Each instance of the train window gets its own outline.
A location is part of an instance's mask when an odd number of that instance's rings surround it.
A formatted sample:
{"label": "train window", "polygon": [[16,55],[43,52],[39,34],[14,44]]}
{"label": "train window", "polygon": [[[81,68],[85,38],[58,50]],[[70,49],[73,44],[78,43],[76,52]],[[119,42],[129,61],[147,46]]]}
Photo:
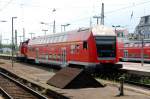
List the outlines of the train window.
{"label": "train window", "polygon": [[134,47],[138,47],[138,44],[136,43],[135,42]]}
{"label": "train window", "polygon": [[76,49],[75,47],[77,54],[79,52],[80,46],[78,45],[76,45]]}
{"label": "train window", "polygon": [[150,43],[146,43],[145,46],[145,47],[149,47],[150,45]]}
{"label": "train window", "polygon": [[52,57],[52,54],[49,54],[49,59],[53,58]]}
{"label": "train window", "polygon": [[52,43],[52,38],[50,36],[49,41],[49,43]]}
{"label": "train window", "polygon": [[133,47],[134,45],[134,43],[132,43],[128,45],[130,46],[128,47]]}
{"label": "train window", "polygon": [[67,41],[67,35],[64,35],[63,40],[63,42]]}
{"label": "train window", "polygon": [[57,41],[57,37],[55,35],[54,39],[54,43],[58,42]]}
{"label": "train window", "polygon": [[57,43],[59,38],[58,37],[57,35],[55,38],[55,43]]}
{"label": "train window", "polygon": [[47,43],[48,39],[49,38],[45,37],[45,43]]}
{"label": "train window", "polygon": [[125,44],[125,47],[128,47],[128,44]]}
{"label": "train window", "polygon": [[59,37],[58,35],[57,42],[61,42],[61,36],[62,38],[61,34]]}
{"label": "train window", "polygon": [[40,44],[45,44],[46,43],[46,39],[44,38],[42,38],[42,43]]}
{"label": "train window", "polygon": [[34,44],[37,44],[37,38],[34,42]]}
{"label": "train window", "polygon": [[33,42],[33,44],[36,44],[36,38]]}
{"label": "train window", "polygon": [[54,37],[50,38],[52,39],[51,42],[52,43],[54,43],[55,38]]}
{"label": "train window", "polygon": [[64,42],[64,34],[62,37],[62,42]]}
{"label": "train window", "polygon": [[87,49],[88,48],[87,41],[84,41],[83,44],[83,49]]}
{"label": "train window", "polygon": [[40,40],[41,39],[37,39],[36,42],[36,44],[39,44]]}
{"label": "train window", "polygon": [[34,44],[36,44],[36,41],[38,40],[34,40]]}
{"label": "train window", "polygon": [[47,43],[47,38],[46,37],[42,38],[44,39],[43,43]]}
{"label": "train window", "polygon": [[45,43],[43,41],[45,40],[42,38],[41,37],[40,44]]}
{"label": "train window", "polygon": [[124,50],[124,57],[128,57],[128,50]]}
{"label": "train window", "polygon": [[45,43],[45,38],[42,38],[42,40],[41,44]]}
{"label": "train window", "polygon": [[54,37],[53,42],[54,43],[56,43],[56,37]]}
{"label": "train window", "polygon": [[56,44],[59,40],[59,37],[57,35],[55,38],[55,42]]}
{"label": "train window", "polygon": [[42,39],[41,37],[38,44],[41,44],[42,43]]}
{"label": "train window", "polygon": [[61,42],[62,40],[62,36],[59,36],[58,38],[58,42]]}
{"label": "train window", "polygon": [[71,54],[74,54],[75,52],[75,45],[71,45]]}
{"label": "train window", "polygon": [[55,37],[52,38],[52,43],[55,43]]}
{"label": "train window", "polygon": [[53,57],[55,61],[57,58],[56,54],[55,53]]}
{"label": "train window", "polygon": [[49,38],[46,38],[46,43],[49,43]]}
{"label": "train window", "polygon": [[142,44],[138,44],[138,47],[142,47]]}

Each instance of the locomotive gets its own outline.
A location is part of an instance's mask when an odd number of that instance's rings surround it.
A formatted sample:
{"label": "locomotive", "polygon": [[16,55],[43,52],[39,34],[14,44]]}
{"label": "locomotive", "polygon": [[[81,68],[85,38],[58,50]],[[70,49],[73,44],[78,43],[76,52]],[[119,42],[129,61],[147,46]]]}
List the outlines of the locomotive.
{"label": "locomotive", "polygon": [[104,66],[109,64],[110,65],[114,66],[119,60],[118,55],[118,47],[116,35],[112,28],[109,28],[102,25],[98,25],[91,28],[81,28],[77,30],[65,32],[66,33],[58,33],[50,35],[42,36],[33,38],[27,41],[21,43],[20,48],[20,53],[19,57],[23,57],[29,60],[33,60],[36,63],[52,64],[61,66],[62,67],[70,66],[72,65],[77,66],[77,65],[85,67],[93,67],[97,66],[102,65]]}

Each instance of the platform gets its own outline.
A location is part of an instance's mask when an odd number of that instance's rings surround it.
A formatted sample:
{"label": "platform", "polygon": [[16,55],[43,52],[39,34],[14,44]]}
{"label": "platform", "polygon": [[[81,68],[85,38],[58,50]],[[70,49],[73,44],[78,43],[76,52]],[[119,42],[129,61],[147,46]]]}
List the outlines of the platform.
{"label": "platform", "polygon": [[143,94],[139,92],[129,90],[125,90],[125,96],[121,97],[117,97],[118,93],[119,95],[118,87],[110,86],[109,85],[105,87],[101,88],[90,88],[72,89],[61,89],[51,86],[50,86],[47,84],[46,83],[48,79],[54,75],[54,73],[49,70],[46,70],[32,66],[18,63],[15,63],[13,69],[11,66],[11,61],[0,59],[0,62],[4,62],[4,64],[0,64],[0,67],[3,68],[7,69],[7,70],[16,74],[21,77],[39,85],[45,88],[47,88],[53,90],[66,96],[72,99],[117,99],[115,98],[120,99],[149,99],[150,95],[150,93],[146,94]]}
{"label": "platform", "polygon": [[150,63],[148,64],[149,63],[144,63],[142,67],[141,63],[125,62],[119,62],[119,64],[123,64],[123,66],[122,70],[126,70],[124,71],[131,73],[145,76],[149,76],[150,78]]}

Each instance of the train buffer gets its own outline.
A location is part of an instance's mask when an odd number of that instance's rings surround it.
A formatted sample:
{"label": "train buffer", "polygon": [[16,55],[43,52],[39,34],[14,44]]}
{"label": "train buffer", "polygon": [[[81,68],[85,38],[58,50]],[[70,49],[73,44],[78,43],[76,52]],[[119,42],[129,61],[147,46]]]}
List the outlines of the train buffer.
{"label": "train buffer", "polygon": [[104,87],[104,85],[95,80],[93,77],[82,69],[67,67],[65,68],[64,68],[59,71],[51,78],[47,81],[47,84],[52,85],[59,88],[65,89],[80,88],[85,88],[92,87],[90,88],[95,87],[93,88],[98,87]]}

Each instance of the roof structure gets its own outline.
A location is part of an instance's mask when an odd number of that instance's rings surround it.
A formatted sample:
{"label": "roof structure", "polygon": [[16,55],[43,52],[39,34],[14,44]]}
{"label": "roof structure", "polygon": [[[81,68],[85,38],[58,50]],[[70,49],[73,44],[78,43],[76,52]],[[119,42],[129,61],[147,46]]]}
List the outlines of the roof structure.
{"label": "roof structure", "polygon": [[90,28],[81,28],[77,30],[65,32],[66,33],[60,33],[49,35],[39,37],[31,39],[29,42],[29,45],[41,44],[52,43],[58,43],[67,42],[82,41],[86,41],[90,36],[92,32],[95,37],[95,35],[100,36],[114,36],[116,35],[114,31],[113,32],[112,28],[109,28],[102,25],[100,25]]}

